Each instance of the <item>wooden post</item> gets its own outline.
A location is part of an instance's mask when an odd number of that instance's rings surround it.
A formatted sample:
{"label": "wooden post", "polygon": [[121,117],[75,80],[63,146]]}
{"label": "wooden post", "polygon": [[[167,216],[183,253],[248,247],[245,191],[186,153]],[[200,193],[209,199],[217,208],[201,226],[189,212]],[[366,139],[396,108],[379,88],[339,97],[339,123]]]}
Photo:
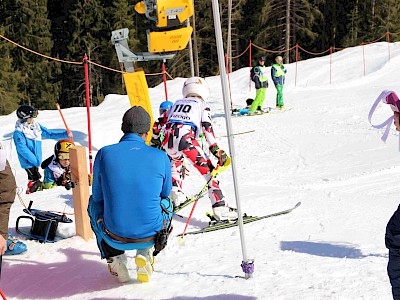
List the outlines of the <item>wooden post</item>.
{"label": "wooden post", "polygon": [[81,237],[86,241],[93,237],[93,233],[91,228],[90,223],[89,217],[87,211],[89,196],[89,187],[88,174],[86,152],[86,148],[82,146],[76,146],[70,149],[71,181],[77,185],[72,189],[74,209],[75,218],[76,234]]}

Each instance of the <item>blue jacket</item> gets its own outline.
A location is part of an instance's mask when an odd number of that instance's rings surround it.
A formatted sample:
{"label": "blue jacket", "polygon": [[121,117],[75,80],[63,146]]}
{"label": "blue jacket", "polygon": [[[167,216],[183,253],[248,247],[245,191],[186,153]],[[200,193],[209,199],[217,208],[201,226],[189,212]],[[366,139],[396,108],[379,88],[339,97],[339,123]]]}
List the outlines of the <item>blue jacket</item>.
{"label": "blue jacket", "polygon": [[[287,71],[283,65],[273,64],[272,63],[271,70],[271,76],[275,86],[279,84],[280,85],[284,85],[285,81],[285,75]],[[277,77],[276,75],[277,71],[274,67],[275,66],[281,69],[281,73],[282,72],[284,73],[282,75]]]}
{"label": "blue jacket", "polygon": [[[27,138],[24,133],[18,130],[14,130],[13,138],[21,167],[24,169],[41,166],[42,158],[42,141],[39,139],[36,140]],[[41,137],[51,139],[61,139],[68,138],[68,134],[66,130],[50,130],[38,123],[41,129]]]}
{"label": "blue jacket", "polygon": [[154,235],[162,229],[163,219],[160,205],[161,199],[169,196],[172,188],[172,183],[170,162],[166,153],[160,150],[146,145],[142,138],[136,134],[128,133],[123,136],[119,143],[103,147],[98,152],[95,159],[93,173],[92,200],[98,209],[103,211],[105,227],[115,235],[127,238],[146,238]]}

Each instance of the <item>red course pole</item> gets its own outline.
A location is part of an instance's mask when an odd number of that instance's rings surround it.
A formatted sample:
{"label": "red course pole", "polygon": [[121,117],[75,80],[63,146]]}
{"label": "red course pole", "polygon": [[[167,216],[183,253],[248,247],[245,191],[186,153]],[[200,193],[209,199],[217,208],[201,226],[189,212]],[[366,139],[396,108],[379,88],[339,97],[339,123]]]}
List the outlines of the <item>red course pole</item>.
{"label": "red course pole", "polygon": [[332,45],[330,48],[330,85],[332,82],[332,51],[333,53],[332,49]]}
{"label": "red course pole", "polygon": [[[252,43],[250,39],[249,46],[249,66],[251,70],[252,67]],[[249,79],[249,93],[251,90],[251,84],[252,78],[251,79],[251,74],[250,72]]]}
{"label": "red course pole", "polygon": [[298,51],[299,47],[297,43],[296,44],[296,52],[295,57],[296,55],[296,60],[295,75],[295,88],[297,85],[297,77],[298,61]]}
{"label": "red course pole", "polygon": [[89,156],[89,160],[90,174],[94,173],[93,172],[93,160],[92,153],[91,132],[90,111],[90,106],[91,106],[90,102],[89,83],[88,61],[88,58],[86,54],[84,56],[84,70],[85,78],[86,98],[87,115],[88,129],[88,140]]}
{"label": "red course pole", "polygon": [[56,106],[60,114],[66,129],[69,137],[72,142],[74,142],[72,133],[69,129],[66,122],[62,112],[59,104],[57,103],[56,102]]}
{"label": "red course pole", "polygon": [[0,290],[0,294],[3,300],[7,300],[6,297],[1,289]]}
{"label": "red course pole", "polygon": [[168,101],[167,83],[166,82],[166,71],[165,64],[163,61],[162,66],[163,80],[164,84],[165,96],[165,100]]}

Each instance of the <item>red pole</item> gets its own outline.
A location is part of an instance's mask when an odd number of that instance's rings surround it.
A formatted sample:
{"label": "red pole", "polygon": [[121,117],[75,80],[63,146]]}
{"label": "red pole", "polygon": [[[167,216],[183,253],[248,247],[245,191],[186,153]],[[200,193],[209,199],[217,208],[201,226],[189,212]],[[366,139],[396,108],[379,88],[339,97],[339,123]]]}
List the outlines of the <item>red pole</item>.
{"label": "red pole", "polygon": [[[251,70],[252,67],[252,43],[250,39],[249,46],[249,66]],[[251,90],[251,83],[252,81],[251,74],[250,72],[249,79],[249,93]]]}
{"label": "red pole", "polygon": [[163,61],[162,66],[163,80],[164,84],[165,96],[165,100],[168,101],[167,83],[166,82],[166,71],[165,64]]}
{"label": "red pole", "polygon": [[386,32],[386,37],[388,44],[388,61],[390,62],[391,55],[390,54],[390,32]]}
{"label": "red pole", "polygon": [[332,52],[332,47],[330,47],[330,85],[332,81],[332,54],[333,50]]}
{"label": "red pole", "polygon": [[92,153],[91,132],[90,111],[91,102],[90,104],[89,82],[88,62],[88,58],[86,54],[84,56],[84,70],[85,78],[86,98],[87,115],[88,129],[88,140],[89,156],[89,160],[90,174],[94,173],[93,172],[93,160]]}
{"label": "red pole", "polygon": [[74,142],[72,133],[69,129],[67,125],[66,121],[64,117],[59,104],[57,103],[56,102],[56,106],[60,114],[66,129],[69,137],[72,142]]}
{"label": "red pole", "polygon": [[2,299],[7,300],[6,297],[1,289],[0,290],[0,294],[2,297]]}
{"label": "red pole", "polygon": [[364,43],[362,43],[363,57],[363,64],[364,76],[365,78],[366,73],[366,69],[365,56]]}
{"label": "red pole", "polygon": [[299,47],[297,43],[296,44],[296,55],[295,53],[296,58],[296,62],[295,75],[295,88],[297,85],[297,76],[298,60],[298,49]]}

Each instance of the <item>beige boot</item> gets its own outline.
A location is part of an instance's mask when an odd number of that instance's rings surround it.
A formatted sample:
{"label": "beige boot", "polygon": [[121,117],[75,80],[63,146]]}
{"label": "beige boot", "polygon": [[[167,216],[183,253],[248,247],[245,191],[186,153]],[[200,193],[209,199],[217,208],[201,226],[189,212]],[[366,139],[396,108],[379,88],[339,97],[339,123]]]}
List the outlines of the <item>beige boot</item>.
{"label": "beige boot", "polygon": [[122,255],[115,256],[108,259],[107,258],[108,268],[109,272],[114,276],[118,277],[119,282],[123,283],[127,282],[131,279],[130,278],[128,270],[126,266],[127,262],[127,259],[125,254],[120,254]]}

